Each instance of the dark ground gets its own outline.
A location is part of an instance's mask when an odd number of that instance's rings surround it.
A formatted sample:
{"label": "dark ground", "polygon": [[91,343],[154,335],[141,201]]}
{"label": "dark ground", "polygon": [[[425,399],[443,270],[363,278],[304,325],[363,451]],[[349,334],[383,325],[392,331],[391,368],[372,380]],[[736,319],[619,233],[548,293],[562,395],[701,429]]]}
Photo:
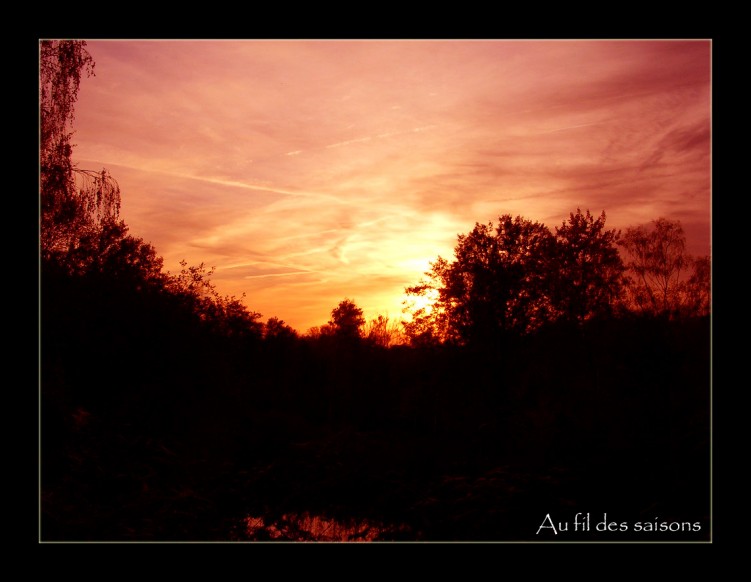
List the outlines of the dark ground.
{"label": "dark ground", "polygon": [[[277,342],[218,338],[194,330],[169,311],[144,303],[136,311],[110,309],[115,302],[59,282],[43,312],[41,410],[41,541],[233,541],[306,538],[305,532],[295,531],[295,515],[311,515],[379,524],[380,539],[406,541],[707,541],[710,534],[709,321],[705,318],[669,322],[643,319],[609,320],[578,329],[555,329],[489,349],[449,348],[382,348],[293,339]],[[590,514],[590,531],[572,531],[575,514]],[[619,531],[596,531],[605,514]],[[261,518],[267,527],[246,528],[246,516]],[[568,521],[568,532],[539,527]]]}

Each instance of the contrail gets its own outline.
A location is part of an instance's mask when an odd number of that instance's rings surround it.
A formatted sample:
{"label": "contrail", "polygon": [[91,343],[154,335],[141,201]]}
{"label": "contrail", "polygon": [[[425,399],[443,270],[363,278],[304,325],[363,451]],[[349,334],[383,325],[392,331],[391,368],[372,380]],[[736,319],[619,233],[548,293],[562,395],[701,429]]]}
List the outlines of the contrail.
{"label": "contrail", "polygon": [[[291,197],[315,199],[316,200],[324,200],[341,204],[350,205],[356,204],[352,201],[344,200],[331,195],[313,192],[294,191],[275,187],[254,184],[232,180],[203,176],[198,176],[175,172],[160,170],[147,169],[130,165],[120,164],[108,164],[104,163],[105,167],[119,168],[123,168],[145,173],[157,174],[170,177],[179,178],[203,182],[213,184],[233,187],[256,191],[269,192]],[[99,165],[103,162],[95,162]]]}
{"label": "contrail", "polygon": [[274,273],[254,275],[248,275],[241,277],[244,279],[267,278],[270,277],[284,277],[293,275],[308,274],[313,271],[293,271],[295,272],[279,273]]}
{"label": "contrail", "polygon": [[537,134],[545,134],[563,131],[579,128],[602,124],[604,122],[595,122],[591,123],[570,126],[548,130],[537,132]]}

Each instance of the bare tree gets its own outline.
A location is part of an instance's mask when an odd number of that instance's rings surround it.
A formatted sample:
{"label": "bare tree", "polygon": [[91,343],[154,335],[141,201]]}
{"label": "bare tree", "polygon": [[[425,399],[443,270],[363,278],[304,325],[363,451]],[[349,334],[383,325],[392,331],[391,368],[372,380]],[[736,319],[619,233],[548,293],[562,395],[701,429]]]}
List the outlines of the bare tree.
{"label": "bare tree", "polygon": [[626,264],[629,274],[627,287],[631,308],[641,312],[672,317],[682,314],[705,314],[709,312],[710,257],[695,259],[686,252],[686,239],[680,221],[662,218],[652,221],[651,229],[643,226],[629,227],[619,244],[626,250],[629,259]]}
{"label": "bare tree", "polygon": [[375,318],[369,321],[364,329],[363,334],[366,340],[374,345],[387,348],[396,345],[402,344],[404,339],[400,322],[394,321],[383,315],[379,315]]}

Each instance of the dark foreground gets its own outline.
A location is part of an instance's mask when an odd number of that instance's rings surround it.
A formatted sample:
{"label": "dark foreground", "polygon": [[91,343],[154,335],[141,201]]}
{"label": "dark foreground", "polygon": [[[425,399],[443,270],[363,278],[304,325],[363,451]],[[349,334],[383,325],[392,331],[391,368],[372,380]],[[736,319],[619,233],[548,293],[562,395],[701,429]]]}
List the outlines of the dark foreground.
{"label": "dark foreground", "polygon": [[293,339],[277,342],[217,343],[214,338],[161,336],[158,329],[139,329],[112,312],[107,320],[75,321],[68,311],[48,320],[43,335],[41,410],[41,541],[216,541],[361,539],[391,541],[702,541],[710,539],[709,327],[706,318],[674,322],[647,320],[608,321],[579,330],[552,330],[538,336],[482,350],[439,347],[388,349]]}

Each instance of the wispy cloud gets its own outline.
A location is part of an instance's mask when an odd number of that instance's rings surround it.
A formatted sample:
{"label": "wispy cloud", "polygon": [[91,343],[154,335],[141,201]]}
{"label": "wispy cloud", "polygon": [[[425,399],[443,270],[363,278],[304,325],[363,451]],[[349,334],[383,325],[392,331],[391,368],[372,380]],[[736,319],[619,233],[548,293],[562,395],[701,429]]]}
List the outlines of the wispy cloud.
{"label": "wispy cloud", "polygon": [[76,114],[75,157],[94,167],[108,166],[123,189],[123,216],[133,233],[154,244],[174,272],[180,259],[217,266],[215,277],[223,293],[246,296],[247,305],[267,316],[277,315],[301,330],[325,322],[338,300],[352,295],[368,313],[400,313],[403,288],[419,280],[425,265],[439,255],[450,256],[458,234],[508,211],[556,226],[578,206],[607,211],[609,225],[623,227],[667,215],[682,219],[695,249],[709,248],[710,43],[705,41],[469,41],[284,41],[193,42],[93,41],[88,44],[97,65],[97,76],[83,80]]}

